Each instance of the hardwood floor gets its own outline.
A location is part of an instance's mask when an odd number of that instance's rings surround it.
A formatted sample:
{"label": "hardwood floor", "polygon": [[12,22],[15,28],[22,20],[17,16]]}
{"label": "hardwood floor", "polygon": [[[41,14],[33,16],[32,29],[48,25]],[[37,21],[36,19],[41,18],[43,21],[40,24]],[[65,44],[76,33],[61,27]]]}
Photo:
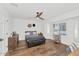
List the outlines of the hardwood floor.
{"label": "hardwood floor", "polygon": [[61,44],[55,44],[53,40],[47,39],[45,44],[33,47],[29,48],[27,48],[27,44],[26,46],[24,39],[22,42],[21,40],[17,48],[13,51],[8,51],[6,54],[6,56],[67,56],[70,52],[70,50],[68,50],[68,46],[60,43]]}

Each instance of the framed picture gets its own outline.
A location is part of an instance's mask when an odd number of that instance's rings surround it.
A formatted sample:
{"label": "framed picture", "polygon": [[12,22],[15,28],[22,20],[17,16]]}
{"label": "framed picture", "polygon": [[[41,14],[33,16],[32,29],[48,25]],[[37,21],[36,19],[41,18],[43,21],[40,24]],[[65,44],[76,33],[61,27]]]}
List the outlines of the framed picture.
{"label": "framed picture", "polygon": [[33,26],[30,24],[28,24],[27,27],[31,28]]}

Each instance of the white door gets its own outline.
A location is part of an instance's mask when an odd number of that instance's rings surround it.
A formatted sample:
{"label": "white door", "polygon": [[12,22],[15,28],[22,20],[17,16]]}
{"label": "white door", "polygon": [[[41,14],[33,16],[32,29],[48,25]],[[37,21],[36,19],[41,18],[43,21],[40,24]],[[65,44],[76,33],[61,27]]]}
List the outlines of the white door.
{"label": "white door", "polygon": [[8,20],[7,22],[8,19],[4,17],[1,17],[0,20],[0,38],[4,39],[3,42],[4,43],[1,43],[2,47],[1,50],[3,56],[6,52],[8,48],[8,39],[7,41],[8,37]]}
{"label": "white door", "polygon": [[4,20],[4,40],[5,38],[4,43],[4,54],[8,49],[8,19],[6,17]]}

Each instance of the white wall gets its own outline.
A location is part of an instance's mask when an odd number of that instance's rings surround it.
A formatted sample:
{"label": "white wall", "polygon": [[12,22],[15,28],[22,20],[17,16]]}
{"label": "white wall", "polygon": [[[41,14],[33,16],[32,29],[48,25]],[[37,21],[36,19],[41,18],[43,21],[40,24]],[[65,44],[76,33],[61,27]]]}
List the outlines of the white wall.
{"label": "white wall", "polygon": [[52,36],[53,31],[52,33],[53,28],[51,27],[53,27],[51,23],[45,21],[44,26],[44,34],[45,38],[49,39],[53,39],[53,34]]}
{"label": "white wall", "polygon": [[[15,31],[19,34],[20,38],[18,39],[23,40],[25,39],[25,31],[35,31],[44,33],[44,22],[40,20],[41,21],[34,20],[30,20],[18,19],[13,19],[13,23],[12,27],[13,27],[12,31]],[[28,28],[27,25],[29,24],[36,24],[36,26],[34,27]]]}
{"label": "white wall", "polygon": [[[45,38],[49,39],[53,39],[52,30],[52,28],[50,27],[52,27],[49,21],[48,23],[46,20],[36,20],[32,19],[32,20],[21,19],[17,18],[19,19],[11,19],[13,20],[9,23],[11,23],[10,27],[11,29],[10,30],[11,32],[16,31],[18,34],[19,32],[20,38],[18,39],[23,40],[25,39],[25,31],[33,31],[42,32]],[[28,28],[27,25],[30,24],[34,24],[32,23],[36,24],[36,27],[34,27]],[[48,31],[49,31],[49,32],[48,33]]]}

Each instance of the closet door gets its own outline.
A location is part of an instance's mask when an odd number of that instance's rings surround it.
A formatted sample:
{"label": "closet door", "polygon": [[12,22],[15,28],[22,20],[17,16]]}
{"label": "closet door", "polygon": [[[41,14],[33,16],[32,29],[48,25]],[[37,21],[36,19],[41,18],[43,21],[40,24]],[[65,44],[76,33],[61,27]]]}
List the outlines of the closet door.
{"label": "closet door", "polygon": [[0,55],[2,55],[4,51],[4,22],[3,18],[0,16],[0,38],[3,39],[1,42],[0,40]]}
{"label": "closet door", "polygon": [[1,49],[0,49],[2,54],[0,55],[4,55],[8,49],[8,19],[5,17],[0,17],[0,38],[4,39],[3,40],[1,44],[0,45],[1,47],[2,45]]}
{"label": "closet door", "polygon": [[8,49],[8,19],[6,18],[4,18],[4,40],[5,38],[4,43],[4,51],[6,52]]}

